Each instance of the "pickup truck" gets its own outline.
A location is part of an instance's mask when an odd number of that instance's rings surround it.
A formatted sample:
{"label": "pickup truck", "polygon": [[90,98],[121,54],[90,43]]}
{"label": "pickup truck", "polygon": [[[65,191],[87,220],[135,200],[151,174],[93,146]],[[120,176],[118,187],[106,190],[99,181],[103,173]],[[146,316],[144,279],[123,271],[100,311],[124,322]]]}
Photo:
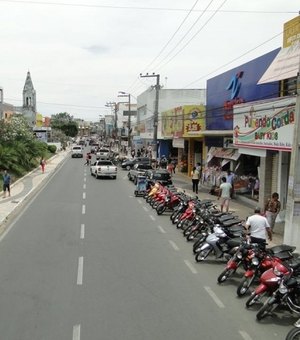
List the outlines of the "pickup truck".
{"label": "pickup truck", "polygon": [[144,175],[147,170],[151,170],[153,169],[151,165],[150,164],[146,164],[138,163],[134,165],[132,169],[129,170],[128,175],[128,179],[134,182],[134,184],[137,184],[137,177],[143,175]]}
{"label": "pickup truck", "polygon": [[118,178],[117,177],[117,166],[112,163],[112,161],[108,160],[98,160],[91,165],[90,170],[91,175],[96,177],[97,179],[100,177],[111,177],[114,179]]}

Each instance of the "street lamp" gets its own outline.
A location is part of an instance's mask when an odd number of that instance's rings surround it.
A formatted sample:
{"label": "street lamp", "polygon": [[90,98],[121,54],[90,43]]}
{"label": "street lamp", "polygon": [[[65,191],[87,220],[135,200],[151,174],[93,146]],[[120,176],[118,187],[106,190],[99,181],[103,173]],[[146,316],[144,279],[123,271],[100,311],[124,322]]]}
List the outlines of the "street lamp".
{"label": "street lamp", "polygon": [[130,153],[131,149],[131,97],[130,93],[122,92],[124,91],[119,91],[118,97],[128,97],[128,150]]}

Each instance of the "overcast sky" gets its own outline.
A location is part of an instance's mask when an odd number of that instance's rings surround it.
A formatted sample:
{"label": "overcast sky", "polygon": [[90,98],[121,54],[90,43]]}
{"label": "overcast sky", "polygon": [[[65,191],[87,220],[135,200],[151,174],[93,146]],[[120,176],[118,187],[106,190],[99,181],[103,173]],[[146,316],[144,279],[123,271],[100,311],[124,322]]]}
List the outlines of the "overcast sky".
{"label": "overcast sky", "polygon": [[77,118],[88,120],[97,121],[100,115],[108,114],[110,110],[104,107],[107,102],[127,100],[117,96],[119,91],[131,92],[133,102],[136,96],[155,83],[155,78],[139,78],[140,73],[153,72],[160,74],[161,84],[168,88],[205,88],[207,79],[260,56],[282,45],[283,23],[297,16],[300,8],[298,0],[170,0],[36,0],[30,1],[0,0],[0,85],[4,90],[4,101],[16,105],[22,105],[22,93],[27,71],[30,71],[37,96],[37,110],[46,117],[61,112],[67,112]]}

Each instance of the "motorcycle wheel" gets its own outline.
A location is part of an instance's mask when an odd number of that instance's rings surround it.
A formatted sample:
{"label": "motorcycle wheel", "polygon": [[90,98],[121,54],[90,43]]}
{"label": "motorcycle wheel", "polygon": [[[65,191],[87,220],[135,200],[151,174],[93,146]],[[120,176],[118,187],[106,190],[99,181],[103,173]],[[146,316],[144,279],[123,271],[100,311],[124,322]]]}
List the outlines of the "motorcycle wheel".
{"label": "motorcycle wheel", "polygon": [[191,222],[187,220],[188,221],[184,221],[184,223],[182,225],[183,234],[184,236],[188,236],[190,234],[191,230],[193,227],[192,223]]}
{"label": "motorcycle wheel", "polygon": [[209,254],[211,251],[211,249],[209,248],[204,250],[203,250],[196,254],[195,258],[196,262],[200,262],[206,259]]}
{"label": "motorcycle wheel", "polygon": [[286,340],[295,340],[300,339],[300,328],[295,327],[289,331],[285,339]]}
{"label": "motorcycle wheel", "polygon": [[178,212],[176,211],[174,211],[170,216],[170,220],[171,220],[173,224],[175,222],[173,222]]}
{"label": "motorcycle wheel", "polygon": [[237,295],[240,297],[244,296],[246,294],[250,287],[255,277],[254,275],[251,277],[244,277],[240,283],[237,289]]}
{"label": "motorcycle wheel", "polygon": [[166,210],[166,206],[163,204],[161,204],[157,206],[156,210],[158,215],[160,215]]}
{"label": "motorcycle wheel", "polygon": [[206,238],[205,236],[204,238],[203,234],[193,245],[193,252],[195,255],[198,251],[199,252],[200,249],[202,245]]}
{"label": "motorcycle wheel", "polygon": [[219,275],[217,279],[218,283],[222,283],[226,281],[235,271],[236,270],[227,268],[225,269],[224,269],[220,275]]}
{"label": "motorcycle wheel", "polygon": [[250,297],[246,302],[246,307],[248,308],[252,306],[257,302],[259,301],[261,296],[260,294],[252,293]]}
{"label": "motorcycle wheel", "polygon": [[278,303],[268,303],[268,299],[263,306],[260,309],[256,315],[256,319],[259,321],[263,319],[264,318],[277,307]]}
{"label": "motorcycle wheel", "polygon": [[160,204],[158,202],[154,200],[151,206],[152,206],[153,209],[157,209],[155,208]]}
{"label": "motorcycle wheel", "polygon": [[193,241],[197,236],[199,232],[199,230],[195,230],[193,231],[188,235],[186,239],[188,240],[186,241]]}
{"label": "motorcycle wheel", "polygon": [[179,220],[176,224],[176,228],[179,229],[181,229],[182,223],[183,225],[183,221],[181,220]]}

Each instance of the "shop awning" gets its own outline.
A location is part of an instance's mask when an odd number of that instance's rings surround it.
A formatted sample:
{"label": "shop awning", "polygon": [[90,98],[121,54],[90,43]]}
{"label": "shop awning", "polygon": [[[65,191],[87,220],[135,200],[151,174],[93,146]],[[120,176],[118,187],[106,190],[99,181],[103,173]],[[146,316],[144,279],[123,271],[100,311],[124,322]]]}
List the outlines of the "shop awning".
{"label": "shop awning", "polygon": [[240,156],[240,154],[238,150],[237,149],[227,148],[215,147],[211,147],[208,153],[207,158],[207,163],[214,157],[222,158],[226,159],[230,161],[231,160],[237,161]]}
{"label": "shop awning", "polygon": [[300,49],[300,40],[288,47],[281,49],[269,67],[258,82],[257,84],[261,84],[271,82],[278,81],[291,78],[296,77],[299,69]]}

